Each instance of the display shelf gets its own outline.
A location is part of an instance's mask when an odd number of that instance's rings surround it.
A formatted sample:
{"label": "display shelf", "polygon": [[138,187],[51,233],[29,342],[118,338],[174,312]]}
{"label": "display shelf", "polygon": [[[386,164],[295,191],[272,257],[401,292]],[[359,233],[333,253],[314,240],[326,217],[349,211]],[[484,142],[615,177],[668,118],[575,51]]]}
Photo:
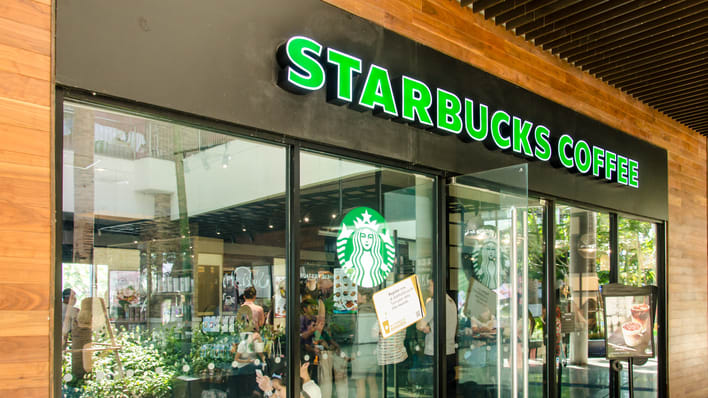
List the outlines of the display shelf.
{"label": "display shelf", "polygon": [[147,324],[147,320],[139,320],[121,319],[117,319],[115,320],[111,320],[112,323],[121,324]]}
{"label": "display shelf", "polygon": [[172,292],[153,292],[152,295],[155,296],[176,296],[181,295],[190,296],[194,295],[192,291],[174,291]]}

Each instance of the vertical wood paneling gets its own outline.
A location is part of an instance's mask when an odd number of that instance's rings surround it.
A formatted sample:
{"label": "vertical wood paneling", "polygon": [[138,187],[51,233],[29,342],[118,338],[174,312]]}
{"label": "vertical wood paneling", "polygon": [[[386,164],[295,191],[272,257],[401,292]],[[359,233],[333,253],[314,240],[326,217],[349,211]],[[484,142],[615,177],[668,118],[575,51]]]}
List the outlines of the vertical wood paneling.
{"label": "vertical wood paneling", "polygon": [[[708,354],[708,290],[706,240],[706,139],[650,108],[547,54],[449,0],[325,0],[333,4],[567,106],[609,125],[665,148],[669,151],[669,300],[670,374],[671,396],[702,397],[708,395],[708,380],[705,376]],[[0,309],[0,334],[4,352],[0,357],[0,396],[49,397],[49,318],[51,242],[51,195],[50,162],[52,81],[51,76],[51,0],[4,0],[0,6],[0,159],[0,177],[3,189],[12,192],[12,200],[0,195],[0,236],[0,283],[15,296]]]}
{"label": "vertical wood paneling", "polygon": [[479,15],[451,0],[324,0],[327,2],[470,64],[625,132],[667,149],[669,162],[669,251],[668,255],[669,337],[669,375],[670,395],[674,397],[708,397],[708,378],[704,375],[708,362],[708,274],[706,186],[706,138],[660,113],[532,45]]}
{"label": "vertical wood paneling", "polygon": [[50,329],[49,314],[51,291],[50,279],[51,243],[51,111],[52,90],[51,67],[51,3],[47,1],[21,0],[0,1],[0,187],[0,303],[0,342],[3,352],[0,356],[0,396],[27,397],[50,397]]}

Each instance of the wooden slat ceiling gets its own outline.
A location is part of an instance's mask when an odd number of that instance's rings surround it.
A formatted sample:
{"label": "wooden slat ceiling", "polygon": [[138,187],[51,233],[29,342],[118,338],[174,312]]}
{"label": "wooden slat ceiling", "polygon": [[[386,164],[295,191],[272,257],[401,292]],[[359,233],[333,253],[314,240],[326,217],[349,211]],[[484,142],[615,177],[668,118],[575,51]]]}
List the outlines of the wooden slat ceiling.
{"label": "wooden slat ceiling", "polygon": [[677,121],[708,137],[708,1],[704,0],[459,0],[462,6],[470,7],[494,23],[504,27],[534,44],[662,112]]}

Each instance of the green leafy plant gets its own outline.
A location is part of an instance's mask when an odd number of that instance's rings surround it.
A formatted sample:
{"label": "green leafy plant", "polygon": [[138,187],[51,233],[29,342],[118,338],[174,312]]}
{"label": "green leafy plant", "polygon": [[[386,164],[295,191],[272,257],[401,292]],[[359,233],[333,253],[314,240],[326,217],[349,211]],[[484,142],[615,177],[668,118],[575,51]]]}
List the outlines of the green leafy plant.
{"label": "green leafy plant", "polygon": [[95,357],[92,371],[85,377],[82,389],[82,396],[89,397],[134,398],[157,398],[170,396],[175,370],[170,364],[166,363],[165,358],[156,346],[151,334],[146,335],[138,332],[123,332],[117,337],[116,342],[122,348],[118,351],[123,367],[124,374],[122,378],[119,372],[115,355],[110,351],[103,351]]}
{"label": "green leafy plant", "polygon": [[[64,382],[63,389],[67,397],[116,398],[158,398],[171,396],[172,385],[176,373],[175,364],[171,362],[171,356],[162,351],[165,346],[163,340],[152,333],[137,330],[132,332],[123,331],[116,336],[116,344],[121,347],[118,352],[123,369],[123,376],[120,373],[113,350],[97,351],[93,358],[93,366],[90,372],[86,374],[84,378],[79,380],[71,378],[71,353],[65,353],[62,365],[62,374]],[[104,333],[95,333],[93,341],[97,343],[109,343],[109,337]]]}

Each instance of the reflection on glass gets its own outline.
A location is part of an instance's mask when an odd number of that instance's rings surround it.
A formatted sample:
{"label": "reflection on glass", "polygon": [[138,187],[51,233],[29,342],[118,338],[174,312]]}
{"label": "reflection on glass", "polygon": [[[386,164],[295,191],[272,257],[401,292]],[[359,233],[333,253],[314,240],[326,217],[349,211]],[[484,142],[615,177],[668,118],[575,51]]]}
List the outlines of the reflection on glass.
{"label": "reflection on glass", "polygon": [[[656,224],[618,216],[618,241],[619,283],[635,286],[657,285],[656,275],[657,267],[656,234]],[[655,397],[658,393],[657,360],[656,356],[647,360],[634,361],[634,383],[635,397]],[[624,369],[621,375],[621,382],[623,390],[628,390],[628,372]],[[654,334],[655,344],[659,345],[658,334],[658,325],[655,321]]]}
{"label": "reflection on glass", "polygon": [[[300,313],[301,363],[308,367],[302,383],[309,379],[319,387],[322,398],[341,397],[432,396],[432,372],[434,348],[432,344],[432,304],[424,305],[417,294],[394,314],[386,312],[386,293],[415,277],[411,286],[427,300],[430,296],[434,228],[433,219],[433,179],[426,177],[368,164],[304,152],[301,156],[301,216]],[[428,311],[425,319],[417,323],[402,323],[399,332],[394,318],[403,316],[403,307],[421,315],[424,306]]]}
{"label": "reflection on glass", "polygon": [[528,238],[528,270],[527,285],[528,307],[527,311],[529,336],[528,341],[528,388],[530,397],[538,397],[543,396],[543,389],[544,371],[546,364],[546,331],[545,318],[546,314],[545,301],[545,292],[543,288],[543,283],[545,272],[545,232],[543,227],[544,213],[544,206],[537,200],[530,199],[527,218]]}
{"label": "reflection on glass", "polygon": [[285,150],[280,147],[253,142],[167,122],[74,103],[64,103],[62,278],[63,393],[69,397],[170,396],[249,397],[260,390],[256,384],[256,371],[275,373],[285,365],[283,341],[285,318]]}
{"label": "reflection on glass", "polygon": [[559,380],[557,386],[562,397],[591,396],[609,393],[609,362],[604,358],[605,350],[602,300],[599,294],[600,286],[609,283],[609,215],[563,205],[557,205],[556,212],[555,246],[557,290],[555,294],[558,305],[556,309],[556,323],[559,330],[556,354],[560,359],[557,374]]}
{"label": "reflection on glass", "polygon": [[[448,188],[448,221],[449,281],[446,292],[455,298],[457,313],[447,317],[456,321],[448,324],[447,330],[455,328],[456,348],[453,355],[448,357],[448,369],[454,368],[454,378],[448,381],[448,397],[483,396],[527,396],[542,388],[543,368],[543,332],[535,333],[536,319],[542,319],[542,301],[539,297],[543,272],[543,248],[528,243],[527,236],[533,237],[535,244],[543,244],[541,221],[536,225],[530,224],[537,216],[542,218],[543,210],[538,202],[529,203],[526,197],[525,167],[511,167],[481,174],[458,177]],[[476,186],[480,179],[504,188],[518,180],[512,194],[490,191]],[[538,386],[531,384],[532,379]]]}

